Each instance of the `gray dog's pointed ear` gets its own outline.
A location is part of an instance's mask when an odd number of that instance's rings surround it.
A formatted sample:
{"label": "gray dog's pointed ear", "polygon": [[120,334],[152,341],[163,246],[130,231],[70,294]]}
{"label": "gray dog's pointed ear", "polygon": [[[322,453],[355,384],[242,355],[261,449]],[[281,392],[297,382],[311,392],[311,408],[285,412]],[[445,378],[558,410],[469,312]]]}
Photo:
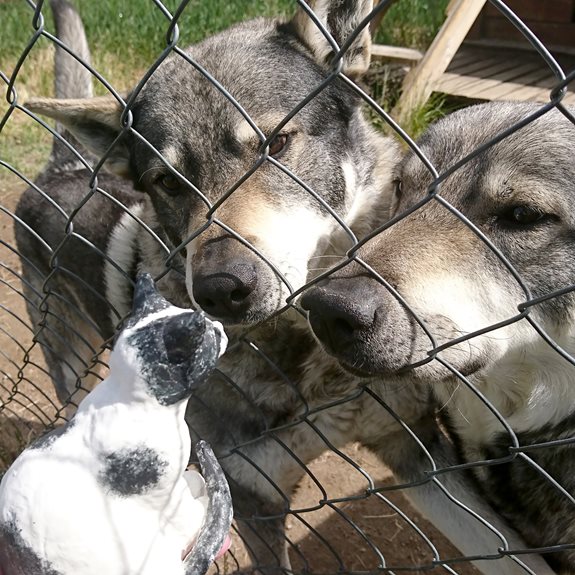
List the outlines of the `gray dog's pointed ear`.
{"label": "gray dog's pointed ear", "polygon": [[[321,23],[330,33],[340,47],[344,44],[349,37],[373,8],[373,0],[306,0]],[[328,63],[333,54],[332,48],[322,32],[303,9],[299,8],[292,22],[300,38],[313,52],[317,61],[322,65]],[[351,78],[358,78],[368,70],[371,56],[371,38],[368,24],[367,24],[346,52],[343,61],[343,72]]]}
{"label": "gray dog's pointed ear", "polygon": [[[121,116],[123,108],[116,99],[110,96],[80,99],[65,99],[37,98],[26,102],[26,108],[35,113],[49,117],[58,121],[88,150],[99,158],[108,150],[121,131]],[[130,177],[128,148],[120,141],[114,146],[104,166],[110,171],[124,177]]]}

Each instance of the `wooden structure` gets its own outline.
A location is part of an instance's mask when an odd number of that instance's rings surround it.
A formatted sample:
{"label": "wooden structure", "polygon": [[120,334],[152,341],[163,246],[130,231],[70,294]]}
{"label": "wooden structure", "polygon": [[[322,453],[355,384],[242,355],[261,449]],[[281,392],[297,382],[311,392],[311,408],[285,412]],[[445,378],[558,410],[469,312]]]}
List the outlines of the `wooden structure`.
{"label": "wooden structure", "polygon": [[[548,101],[551,88],[558,82],[550,68],[517,28],[495,7],[484,0],[451,0],[447,10],[446,19],[427,52],[416,63],[404,80],[402,94],[392,114],[402,123],[415,108],[423,104],[434,90],[476,99],[492,100],[497,99],[515,100]],[[506,5],[518,16],[552,53],[566,73],[575,69],[575,0],[506,0]],[[575,94],[569,92],[563,100],[567,104],[575,104]]]}

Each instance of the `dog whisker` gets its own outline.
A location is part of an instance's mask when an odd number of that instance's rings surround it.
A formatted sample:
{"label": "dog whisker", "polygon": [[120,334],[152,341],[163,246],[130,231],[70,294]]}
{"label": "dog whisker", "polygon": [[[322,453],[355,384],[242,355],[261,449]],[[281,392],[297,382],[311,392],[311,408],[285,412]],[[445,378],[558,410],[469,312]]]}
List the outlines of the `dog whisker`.
{"label": "dog whisker", "polygon": [[138,182],[142,182],[143,179],[146,174],[157,171],[161,171],[165,170],[165,166],[163,164],[158,166],[153,166],[149,168],[142,172],[138,179]]}
{"label": "dog whisker", "polygon": [[443,404],[439,407],[437,411],[440,412],[447,408],[448,406],[452,401],[455,395],[459,389],[461,384],[458,380],[457,384],[449,396]]}

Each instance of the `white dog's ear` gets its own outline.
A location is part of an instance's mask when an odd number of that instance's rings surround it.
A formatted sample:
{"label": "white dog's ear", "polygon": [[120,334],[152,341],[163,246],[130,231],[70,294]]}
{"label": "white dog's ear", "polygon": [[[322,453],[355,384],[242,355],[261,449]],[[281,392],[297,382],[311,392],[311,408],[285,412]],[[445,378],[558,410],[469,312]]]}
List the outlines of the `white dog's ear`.
{"label": "white dog's ear", "polygon": [[[89,151],[99,158],[105,153],[121,132],[121,116],[123,108],[116,99],[110,96],[83,99],[63,99],[39,98],[28,101],[25,105],[28,110],[54,119],[59,122]],[[112,172],[125,177],[129,177],[129,153],[125,144],[120,140],[112,150],[105,164],[106,168]]]}
{"label": "white dog's ear", "polygon": [[[340,48],[373,8],[373,0],[305,0],[324,27],[330,32]],[[326,65],[334,54],[331,46],[320,29],[301,6],[293,19],[292,23],[302,41],[310,48],[318,62],[322,65]],[[368,70],[371,54],[371,38],[368,24],[363,29],[346,52],[343,61],[343,73],[352,78],[358,78]]]}

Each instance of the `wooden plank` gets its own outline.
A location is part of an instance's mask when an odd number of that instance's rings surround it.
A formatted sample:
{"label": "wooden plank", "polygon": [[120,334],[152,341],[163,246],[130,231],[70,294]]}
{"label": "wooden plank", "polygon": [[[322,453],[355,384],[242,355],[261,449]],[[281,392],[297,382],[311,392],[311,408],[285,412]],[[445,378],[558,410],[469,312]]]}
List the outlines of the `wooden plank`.
{"label": "wooden plank", "polygon": [[[511,82],[492,84],[490,80],[480,80],[473,86],[460,82],[467,78],[445,73],[436,87],[436,91],[438,91],[473,99],[488,100],[512,100],[529,101],[548,102],[550,98],[550,89],[543,90],[539,87],[528,86]],[[568,91],[563,100],[564,104],[568,106],[575,106],[575,93]]]}
{"label": "wooden plank", "polygon": [[444,73],[487,0],[459,0],[457,4],[453,4],[451,11],[422,60],[406,76],[403,83],[402,94],[391,114],[402,124],[409,117],[413,110],[421,105],[426,101],[433,90],[438,79]]}
{"label": "wooden plank", "polygon": [[553,76],[551,69],[544,64],[541,64],[538,69],[533,70],[532,72],[521,75],[514,78],[514,82],[521,83],[527,85],[534,85],[538,82],[545,78],[548,78]]}
{"label": "wooden plank", "polygon": [[488,90],[483,91],[483,96],[479,96],[483,99],[495,100],[499,99],[519,101],[526,101],[545,102],[549,101],[549,91],[541,90],[540,88],[518,84],[511,84],[506,85],[509,89],[502,98],[497,96],[495,92],[491,92]]}
{"label": "wooden plank", "polygon": [[464,61],[454,59],[448,67],[448,70],[453,73],[457,73],[463,75],[474,75],[483,70],[498,63],[498,59],[494,57],[489,58],[479,57],[476,54],[475,58],[471,58]]}
{"label": "wooden plank", "polygon": [[546,66],[542,65],[537,69],[527,73],[515,76],[512,81],[516,83],[521,84],[528,86],[534,86],[543,79],[548,78],[552,76],[552,72]]}
{"label": "wooden plank", "polygon": [[[470,97],[476,97],[483,98],[477,92],[487,85],[491,89],[506,82],[512,81],[516,78],[534,71],[538,67],[532,62],[528,62],[522,65],[518,66],[506,62],[506,67],[499,69],[495,67],[487,71],[481,77],[465,75],[453,74],[450,70],[440,78],[437,88],[440,91],[461,95],[465,95],[470,94]],[[490,84],[485,84],[488,79]],[[465,94],[461,93],[465,90]]]}
{"label": "wooden plank", "polygon": [[476,52],[472,51],[466,50],[462,48],[461,50],[456,53],[449,65],[450,69],[453,66],[457,66],[457,67],[466,65],[472,62],[478,61],[478,57]]}
{"label": "wooden plank", "polygon": [[450,0],[445,12],[446,16],[449,16],[452,12],[453,10],[457,8],[458,0]]}
{"label": "wooden plank", "polygon": [[503,71],[511,70],[518,66],[518,63],[509,59],[493,58],[488,60],[481,60],[477,61],[472,65],[457,67],[450,66],[447,70],[451,73],[455,73],[464,76],[477,77],[486,78]]}
{"label": "wooden plank", "polygon": [[550,73],[548,77],[544,78],[541,80],[536,82],[535,85],[536,85],[543,88],[551,89],[555,87],[560,81],[554,74]]}
{"label": "wooden plank", "polygon": [[540,67],[535,70],[531,68],[522,73],[520,72],[504,76],[504,79],[483,79],[472,88],[473,97],[483,99],[508,99],[509,93],[518,89],[517,86],[529,86],[530,80],[534,81],[542,78],[548,75],[548,71]]}
{"label": "wooden plank", "polygon": [[501,85],[501,82],[476,78],[474,79],[464,76],[454,75],[447,73],[442,76],[436,90],[451,94],[472,98],[489,99],[478,95],[478,93],[495,87]]}
{"label": "wooden plank", "polygon": [[[511,93],[520,89],[520,87],[533,88],[529,81],[535,81],[548,75],[548,71],[544,70],[540,70],[529,75],[517,77],[513,81],[501,82],[485,81],[480,89],[475,90],[476,97],[483,99],[507,99],[511,98]],[[540,91],[543,89],[536,86],[535,91]],[[546,94],[549,95],[549,89]]]}
{"label": "wooden plank", "polygon": [[[550,90],[541,90],[535,87],[527,86],[522,86],[517,88],[517,90],[509,93],[506,99],[521,101],[532,101],[546,103],[550,101]],[[575,103],[575,94],[569,92],[563,99],[564,105],[571,106]]]}
{"label": "wooden plank", "polygon": [[[529,97],[548,100],[552,88],[559,82],[544,61],[535,51],[510,49],[503,46],[496,50],[483,44],[464,45],[451,65],[437,82],[436,89],[449,94],[481,99],[510,99],[515,97],[523,99]],[[557,59],[566,71],[575,68],[575,57],[561,54]],[[465,55],[468,66],[453,66],[460,54]],[[493,62],[496,55],[496,63],[488,66],[481,66],[482,62]],[[524,87],[530,88],[527,92],[523,92]],[[535,92],[531,88],[536,88]]]}
{"label": "wooden plank", "polygon": [[[534,53],[533,47],[524,40],[523,36],[521,41],[515,41],[507,39],[497,39],[495,38],[478,40],[470,39],[468,35],[465,41],[465,45],[469,47],[486,47],[496,49],[508,50],[513,51],[530,52]],[[555,53],[556,57],[561,58],[564,56],[571,56],[575,55],[575,46],[557,46],[552,43],[548,43],[546,46],[548,50]]]}
{"label": "wooden plank", "polygon": [[486,78],[491,80],[494,75],[494,81],[502,81],[508,76],[512,74],[508,62],[503,62],[506,68],[499,71],[501,78],[498,77],[498,71],[492,69],[479,76],[475,75],[465,75],[457,73],[452,73],[450,70],[439,79],[437,89],[450,94],[452,89],[459,94],[464,90],[471,94]]}
{"label": "wooden plank", "polygon": [[[473,98],[491,100],[524,100],[549,101],[551,88],[543,88],[537,84],[544,78],[549,78],[550,71],[542,66],[538,70],[532,70],[522,74],[515,71],[512,81],[503,81],[492,78],[475,78],[473,82],[469,81],[471,77],[463,77],[453,74],[446,73],[438,84],[437,89],[448,93]],[[504,73],[499,75],[505,77]]]}
{"label": "wooden plank", "polygon": [[540,72],[542,68],[541,64],[532,61],[522,63],[518,62],[513,62],[505,68],[495,69],[490,70],[482,75],[483,78],[501,82],[518,81],[519,78],[527,76],[527,75]]}
{"label": "wooden plank", "polygon": [[373,44],[371,48],[371,53],[372,57],[413,62],[417,62],[422,59],[424,54],[421,51],[413,49],[395,46]]}
{"label": "wooden plank", "polygon": [[472,97],[474,88],[480,80],[466,76],[462,76],[457,74],[452,74],[446,71],[438,81],[435,88],[436,91],[448,94],[467,97]]}
{"label": "wooden plank", "polygon": [[[443,91],[450,94],[474,99],[491,100],[508,100],[513,99],[513,93],[519,94],[524,88],[530,88],[531,91],[525,99],[532,97],[534,92],[538,94],[542,93],[541,88],[527,87],[523,85],[509,82],[503,83],[491,80],[479,79],[472,87],[461,81],[465,78],[447,73],[442,77],[442,81],[437,86],[437,91]],[[549,100],[549,91],[546,91],[546,99]]]}

